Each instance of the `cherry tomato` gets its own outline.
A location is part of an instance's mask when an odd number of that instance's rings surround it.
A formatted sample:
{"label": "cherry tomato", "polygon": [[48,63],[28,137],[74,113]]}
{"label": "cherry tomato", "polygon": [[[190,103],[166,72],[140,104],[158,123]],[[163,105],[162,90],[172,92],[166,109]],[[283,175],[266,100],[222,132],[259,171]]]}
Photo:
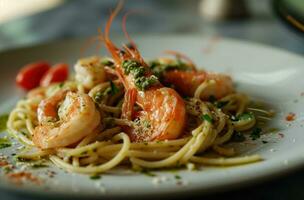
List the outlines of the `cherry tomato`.
{"label": "cherry tomato", "polygon": [[68,65],[63,63],[60,63],[55,65],[46,72],[42,78],[40,82],[40,86],[44,86],[45,87],[51,84],[52,83],[61,82],[65,81],[68,77]]}
{"label": "cherry tomato", "polygon": [[40,61],[38,62],[28,64],[23,67],[22,68],[17,75],[16,80],[17,85],[22,88],[26,90],[29,90],[39,86],[40,81],[43,76],[50,68],[50,64],[44,61]]}

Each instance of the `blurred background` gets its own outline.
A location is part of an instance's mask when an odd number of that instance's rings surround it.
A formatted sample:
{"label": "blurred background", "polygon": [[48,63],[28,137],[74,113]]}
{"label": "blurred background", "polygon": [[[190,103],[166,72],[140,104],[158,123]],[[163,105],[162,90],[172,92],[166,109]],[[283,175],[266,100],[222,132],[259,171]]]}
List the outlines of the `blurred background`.
{"label": "blurred background", "polygon": [[[126,0],[124,4],[123,13],[130,10],[138,12],[128,17],[127,28],[130,34],[164,35],[177,34],[199,35],[216,38],[221,37],[228,37],[250,41],[278,47],[299,54],[304,54],[304,28],[302,24],[304,12],[304,0],[186,0]],[[96,35],[98,27],[103,27],[111,11],[117,4],[117,0],[0,0],[0,51],[26,45],[30,45],[57,40],[91,36]],[[246,199],[304,199],[304,192],[301,184],[304,177],[304,171],[302,170],[285,177],[253,187],[232,192],[227,196],[226,193],[211,197],[213,199],[227,197],[241,199],[246,195]],[[121,26],[121,20],[115,20],[113,26],[112,33],[122,35]],[[15,199],[4,194],[0,194],[2,199]]]}
{"label": "blurred background", "polygon": [[[276,1],[264,0],[151,0],[125,0],[123,13],[130,10],[138,11],[139,12],[130,16],[127,23],[128,31],[132,34],[190,34],[237,38],[271,45],[286,49],[300,54],[304,54],[303,41],[303,37],[299,31],[294,31],[283,24],[273,8]],[[80,37],[87,37],[97,33],[97,28],[103,26],[110,12],[118,2],[114,0],[0,0],[0,50],[11,48],[18,46],[40,43],[46,41]],[[118,34],[122,34],[121,29],[121,20],[116,20],[113,25],[113,33]],[[284,1],[296,2],[295,7],[303,7],[304,14],[304,0],[286,0]],[[277,0],[277,2],[281,2],[285,0]]]}

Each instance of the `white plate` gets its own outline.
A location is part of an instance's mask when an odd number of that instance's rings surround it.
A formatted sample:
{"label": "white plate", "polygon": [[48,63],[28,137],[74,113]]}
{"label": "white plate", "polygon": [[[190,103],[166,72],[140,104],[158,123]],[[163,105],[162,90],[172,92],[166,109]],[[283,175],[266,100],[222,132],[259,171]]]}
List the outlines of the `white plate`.
{"label": "white plate", "polygon": [[[142,37],[138,36],[134,38],[145,58],[153,58],[161,55],[162,51],[170,49],[184,52],[196,62],[199,66],[203,66],[209,70],[225,72],[231,74],[238,86],[238,90],[245,92],[253,98],[264,101],[271,105],[278,113],[269,126],[279,128],[282,134],[272,133],[254,142],[254,145],[250,145],[245,154],[259,153],[266,161],[236,167],[218,168],[204,167],[198,171],[179,170],[174,172],[166,171],[156,173],[162,181],[158,184],[154,184],[156,178],[123,170],[117,170],[112,173],[103,175],[101,179],[93,181],[86,175],[67,173],[55,167],[50,168],[58,174],[52,179],[46,178],[45,172],[51,169],[43,169],[35,170],[33,174],[39,174],[44,181],[44,185],[38,186],[29,184],[17,187],[6,180],[4,173],[0,174],[0,190],[46,195],[84,197],[135,197],[144,196],[149,197],[167,195],[178,195],[196,192],[203,193],[243,186],[245,184],[251,183],[283,173],[304,165],[304,145],[303,123],[304,81],[303,77],[304,71],[304,59],[299,56],[280,50],[255,44],[228,39],[214,40],[210,38],[187,36],[148,36]],[[14,79],[19,67],[29,62],[44,59],[54,62],[64,61],[72,65],[79,56],[80,50],[84,40],[70,40],[7,51],[0,54],[0,93],[0,113],[8,113],[22,94],[15,86]],[[296,113],[296,120],[288,124],[285,120],[285,116],[290,112]],[[9,155],[14,152],[13,148],[0,149],[1,153]],[[173,178],[177,174],[182,177],[180,181]],[[117,44],[121,44],[122,39],[113,39]],[[261,140],[268,140],[268,144],[263,144]],[[93,50],[86,54],[94,54]]]}

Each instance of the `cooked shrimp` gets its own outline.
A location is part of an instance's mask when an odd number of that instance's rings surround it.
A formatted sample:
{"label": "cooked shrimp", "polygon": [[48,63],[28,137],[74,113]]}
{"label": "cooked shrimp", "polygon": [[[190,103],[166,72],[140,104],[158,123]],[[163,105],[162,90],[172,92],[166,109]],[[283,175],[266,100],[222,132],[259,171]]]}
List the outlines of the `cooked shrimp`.
{"label": "cooked shrimp", "polygon": [[[202,71],[193,70],[192,62],[191,65],[186,69],[180,70],[182,69],[174,69],[167,68],[170,70],[163,70],[161,75],[165,84],[173,85],[176,90],[182,94],[186,96],[194,96],[196,90],[203,82],[207,82],[214,81],[213,84],[209,84],[204,90],[200,97],[203,100],[208,100],[211,95],[218,99],[223,97],[229,94],[234,92],[232,80],[230,76],[224,74]],[[176,61],[172,59],[158,59],[160,66],[169,65],[175,63],[176,66]],[[187,65],[187,63],[182,63],[183,65]],[[178,66],[175,67],[178,68]]]}
{"label": "cooked shrimp", "polygon": [[86,89],[90,89],[92,88],[99,83],[105,82],[106,80],[106,75],[104,67],[104,65],[99,57],[87,57],[89,58],[84,58],[79,60],[75,65],[74,67],[76,72],[76,80],[81,83],[84,87]]}
{"label": "cooked shrimp", "polygon": [[77,142],[89,134],[93,132],[94,129],[96,129],[100,121],[100,114],[96,109],[93,100],[86,94],[81,93],[77,93],[65,90],[61,90],[57,92],[57,93],[50,97],[41,101],[37,110],[39,124],[34,130],[33,137],[33,141],[36,146],[43,149],[63,147],[73,144]]}
{"label": "cooked shrimp", "polygon": [[[107,49],[111,54],[114,60],[116,73],[126,89],[125,99],[122,110],[122,117],[133,121],[136,126],[124,128],[129,135],[132,141],[138,142],[147,141],[157,141],[169,139],[176,139],[182,134],[185,123],[186,113],[184,101],[175,90],[163,86],[152,73],[146,63],[145,63],[138,50],[132,41],[130,47],[124,45],[123,49],[119,49],[112,42],[109,37],[109,32],[112,21],[116,15],[120,8],[118,7],[113,13],[107,23],[105,33],[102,37]],[[139,106],[141,110],[136,112],[134,108],[135,105]]]}

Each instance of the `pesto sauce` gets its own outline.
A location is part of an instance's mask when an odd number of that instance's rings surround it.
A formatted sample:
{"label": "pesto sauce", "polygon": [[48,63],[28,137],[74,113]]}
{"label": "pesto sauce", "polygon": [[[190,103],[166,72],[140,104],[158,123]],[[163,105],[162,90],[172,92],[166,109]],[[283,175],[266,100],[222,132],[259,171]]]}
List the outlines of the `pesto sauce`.
{"label": "pesto sauce", "polygon": [[8,119],[9,115],[8,114],[4,114],[0,116],[0,132],[4,131],[5,129],[6,131],[7,125],[6,126]]}
{"label": "pesto sauce", "polygon": [[90,178],[92,180],[96,180],[101,179],[101,176],[97,174],[93,174],[95,175],[91,175]]}
{"label": "pesto sauce", "polygon": [[164,73],[167,71],[174,70],[186,71],[186,70],[190,69],[188,65],[180,60],[181,59],[178,59],[171,63],[162,63],[156,60],[152,61],[149,63],[149,67],[150,67],[154,75],[158,77],[158,78],[162,78]]}
{"label": "pesto sauce", "polygon": [[155,174],[150,171],[146,169],[143,169],[139,172],[147,176],[154,177],[157,175]]}
{"label": "pesto sauce", "polygon": [[0,149],[6,148],[12,146],[11,142],[6,138],[0,138]]}
{"label": "pesto sauce", "polygon": [[127,75],[132,74],[134,78],[135,84],[135,85],[139,90],[143,91],[145,90],[152,85],[158,82],[158,78],[157,77],[153,75],[149,76],[145,76],[145,75],[147,72],[146,68],[145,67],[140,65],[141,64],[137,62],[132,60],[125,60],[122,64],[122,68],[124,69],[124,73]]}

